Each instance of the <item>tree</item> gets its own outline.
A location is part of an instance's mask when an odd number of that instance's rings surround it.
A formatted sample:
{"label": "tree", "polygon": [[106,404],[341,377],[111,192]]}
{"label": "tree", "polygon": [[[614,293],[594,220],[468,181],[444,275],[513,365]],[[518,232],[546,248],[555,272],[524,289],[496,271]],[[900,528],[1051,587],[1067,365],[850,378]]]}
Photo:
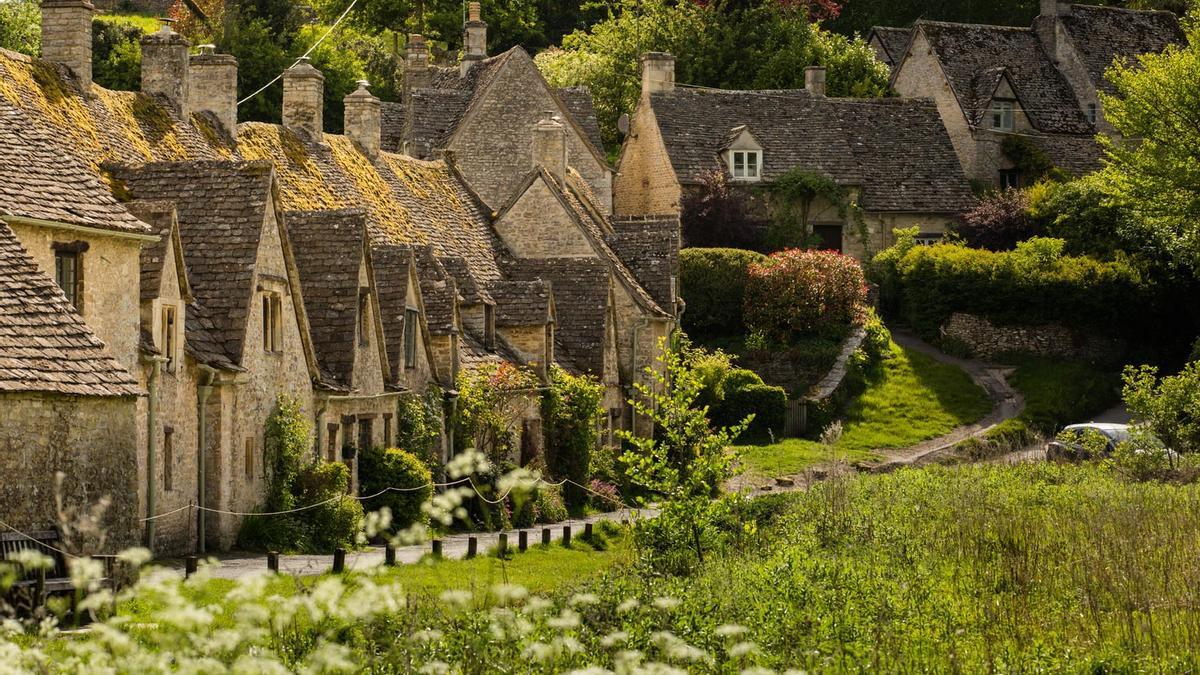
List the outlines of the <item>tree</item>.
{"label": "tree", "polygon": [[1165,256],[1195,270],[1200,269],[1200,162],[1195,161],[1200,155],[1200,25],[1192,24],[1188,30],[1189,44],[1170,47],[1162,53],[1142,55],[1133,63],[1118,63],[1106,73],[1116,90],[1116,95],[1101,95],[1106,117],[1125,138],[1114,140],[1100,137],[1107,150],[1106,167],[1100,175],[1102,189],[1113,204],[1126,209],[1140,227],[1142,236],[1153,242]]}
{"label": "tree", "polygon": [[1021,189],[1010,189],[986,195],[976,206],[964,213],[953,230],[963,237],[968,246],[995,251],[1012,250],[1020,242],[1041,234],[1042,230],[1029,214],[1030,202],[1028,194]]}
{"label": "tree", "polygon": [[40,53],[40,13],[38,0],[7,0],[0,3],[0,47],[29,55],[36,55]]}
{"label": "tree", "polygon": [[1200,452],[1200,362],[1191,361],[1177,375],[1158,377],[1158,369],[1150,366],[1127,367],[1124,373],[1123,399],[1133,418],[1174,451],[1180,453],[1191,453]]}
{"label": "tree", "polygon": [[762,243],[757,223],[748,217],[748,198],[746,192],[731,184],[725,171],[712,171],[704,175],[701,185],[696,189],[686,191],[681,201],[681,220],[685,247],[706,247],[725,246],[748,249],[756,248]]}

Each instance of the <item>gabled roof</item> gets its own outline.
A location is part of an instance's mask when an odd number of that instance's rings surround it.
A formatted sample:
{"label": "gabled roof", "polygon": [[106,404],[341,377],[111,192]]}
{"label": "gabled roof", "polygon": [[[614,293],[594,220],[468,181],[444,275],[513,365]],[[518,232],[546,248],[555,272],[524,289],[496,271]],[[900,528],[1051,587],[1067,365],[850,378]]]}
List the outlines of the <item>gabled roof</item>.
{"label": "gabled roof", "polygon": [[450,255],[438,257],[443,268],[455,281],[459,295],[463,302],[468,305],[484,304],[493,305],[494,301],[486,290],[479,285],[470,271],[470,267],[463,257]]}
{"label": "gabled roof", "polygon": [[272,165],[265,162],[198,161],[194,162],[166,162],[132,166],[109,166],[113,176],[136,198],[174,201],[176,206],[183,248],[188,252],[188,270],[194,296],[213,324],[211,337],[231,363],[240,364],[251,297],[253,293],[252,282],[267,211],[272,205]]}
{"label": "gabled roof", "polygon": [[377,245],[372,247],[371,254],[374,262],[375,280],[385,338],[388,361],[392,370],[389,377],[393,380],[398,378],[403,365],[403,347],[404,323],[408,306],[408,295],[410,276],[410,269],[413,264],[413,254],[411,248],[395,245]]}
{"label": "gabled roof", "polygon": [[1062,17],[1063,26],[1080,56],[1095,87],[1101,91],[1115,93],[1112,84],[1105,79],[1104,74],[1116,58],[1132,59],[1141,54],[1160,52],[1172,44],[1183,44],[1186,40],[1178,18],[1174,13],[1166,11],[1141,11],[1110,7],[1074,5],[1070,13]]}
{"label": "gabled roof", "polygon": [[[151,228],[124,209],[96,176],[69,154],[63,152],[57,142],[32,124],[25,114],[0,95],[0,217],[14,216],[126,233],[151,234]],[[0,83],[0,92],[6,86]]]}
{"label": "gabled roof", "polygon": [[286,212],[285,219],[300,279],[311,336],[323,384],[345,389],[353,384],[357,328],[359,324],[359,272],[365,256],[369,256],[366,246],[365,215],[361,209],[344,209],[334,211]]}
{"label": "gabled roof", "polygon": [[470,331],[466,331],[463,335],[460,344],[461,364],[468,369],[491,363],[507,363],[518,366],[523,365],[523,361],[514,348],[500,335],[495,335],[495,349],[487,349],[482,338]]}
{"label": "gabled roof", "polygon": [[604,153],[604,144],[591,90],[587,86],[564,87],[556,90],[559,99],[563,104],[569,114],[584,132],[585,136],[598,151]]}
{"label": "gabled roof", "polygon": [[493,282],[487,289],[496,302],[496,315],[495,319],[497,327],[518,327],[543,326],[553,320],[553,299],[550,283],[541,279],[530,281],[503,281]]}
{"label": "gabled roof", "polygon": [[177,215],[174,203],[169,201],[136,200],[123,205],[140,220],[148,224],[159,236],[159,240],[142,245],[140,253],[140,298],[142,302],[152,301],[159,296],[162,280],[162,274],[169,249],[174,254],[177,282],[181,296],[185,302],[193,301],[179,232]]}
{"label": "gabled roof", "polygon": [[1043,46],[1036,32],[1029,28],[938,22],[921,20],[913,26],[926,36],[970,124],[976,126],[982,125],[1002,69],[1012,83],[1016,96],[1035,129],[1044,133],[1093,134],[1094,127],[1085,117],[1073,90]]}
{"label": "gabled roof", "polygon": [[583,371],[602,376],[604,372],[604,356],[610,292],[610,272],[604,261],[593,258],[564,258],[520,259],[507,264],[506,270],[512,278],[522,280],[545,280],[550,282],[556,310],[556,344],[566,354],[562,356]]}
{"label": "gabled roof", "polygon": [[774,91],[728,91],[677,89],[673,92],[652,94],[650,98],[670,160],[681,184],[699,184],[712,171],[728,171],[722,153],[740,126],[748,129],[763,148],[762,175],[767,184],[796,167],[823,174],[845,186],[862,186],[860,204],[869,211],[957,213],[970,206],[975,199],[935,105],[926,99],[839,99],[813,96],[802,90]]}
{"label": "gabled roof", "polygon": [[877,53],[878,59],[893,68],[902,57],[906,50],[912,33],[911,29],[879,26],[871,27],[867,42],[874,40],[878,43]]}
{"label": "gabled roof", "polygon": [[41,392],[85,396],[135,396],[142,393],[136,379],[118,362],[73,309],[60,289],[49,277],[42,273],[6,223],[0,220],[0,392]]}
{"label": "gabled roof", "polygon": [[641,284],[663,309],[673,310],[676,300],[674,296],[674,278],[678,276],[680,237],[680,222],[678,218],[665,216],[619,216],[612,219],[614,231],[606,236],[607,243]]}
{"label": "gabled roof", "polygon": [[457,303],[459,294],[454,280],[439,261],[431,247],[423,246],[414,249],[420,289],[424,304],[426,321],[431,335],[448,335],[458,333],[460,329],[457,314]]}

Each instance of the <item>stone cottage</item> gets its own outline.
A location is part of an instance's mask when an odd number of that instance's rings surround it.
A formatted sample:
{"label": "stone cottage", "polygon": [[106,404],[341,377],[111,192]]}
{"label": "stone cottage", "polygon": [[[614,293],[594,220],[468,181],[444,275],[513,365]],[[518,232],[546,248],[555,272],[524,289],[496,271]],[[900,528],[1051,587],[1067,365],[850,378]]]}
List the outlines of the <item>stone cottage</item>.
{"label": "stone cottage", "polygon": [[[790,170],[800,169],[830,178],[847,193],[846,205],[820,198],[811,206],[810,227],[825,247],[862,258],[889,245],[894,228],[917,225],[927,239],[939,237],[949,223],[975,201],[933,102],[921,98],[845,99],[825,97],[825,69],[811,67],[806,74],[806,89],[779,91],[730,91],[689,87],[675,82],[675,59],[669,54],[647,54],[643,59],[642,95],[632,117],[613,190],[616,214],[679,214],[687,197],[698,193],[716,172],[752,203],[749,220],[756,221],[759,240],[773,218],[769,195],[771,183]],[[733,235],[726,240],[717,232],[718,244],[733,245]],[[685,222],[684,239],[695,234]]]}
{"label": "stone cottage", "polygon": [[1114,135],[1114,128],[1105,120],[1100,94],[1115,91],[1103,75],[1116,59],[1130,60],[1142,54],[1158,52],[1185,39],[1174,13],[1081,5],[1055,0],[1042,0],[1040,14],[1029,28],[918,21],[906,33],[902,48],[897,29],[875,29],[871,41],[892,60],[892,87],[901,95],[933,98],[963,167],[970,178],[995,187],[1017,187],[1028,183],[1030,170],[1023,157],[1030,145],[1061,170],[1078,175],[1100,168],[1101,149],[1095,141],[1096,133]]}

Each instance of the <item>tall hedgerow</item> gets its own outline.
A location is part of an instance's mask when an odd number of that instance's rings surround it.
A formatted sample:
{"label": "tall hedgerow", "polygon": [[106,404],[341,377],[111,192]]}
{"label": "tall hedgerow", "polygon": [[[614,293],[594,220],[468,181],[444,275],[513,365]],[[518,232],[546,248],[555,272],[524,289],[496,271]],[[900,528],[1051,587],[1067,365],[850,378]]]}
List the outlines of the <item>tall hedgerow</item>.
{"label": "tall hedgerow", "polygon": [[551,367],[550,384],[542,399],[542,416],[546,450],[546,463],[552,477],[556,480],[568,479],[573,482],[564,485],[564,496],[568,507],[581,508],[588,501],[588,492],[581,487],[588,485],[592,451],[598,443],[599,424],[602,414],[601,401],[604,389],[594,378],[584,375],[572,375],[556,365]]}

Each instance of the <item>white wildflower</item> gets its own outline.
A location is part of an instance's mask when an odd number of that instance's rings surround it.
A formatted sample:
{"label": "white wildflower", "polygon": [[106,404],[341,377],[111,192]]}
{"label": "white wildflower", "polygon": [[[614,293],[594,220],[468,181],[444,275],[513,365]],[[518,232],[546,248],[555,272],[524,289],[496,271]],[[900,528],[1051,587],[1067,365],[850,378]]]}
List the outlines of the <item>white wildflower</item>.
{"label": "white wildflower", "polygon": [[608,670],[597,666],[591,666],[591,667],[569,671],[568,675],[613,675],[613,671]]}
{"label": "white wildflower", "polygon": [[444,638],[444,633],[442,631],[435,629],[425,629],[412,634],[411,639],[416,642],[436,642]]}
{"label": "white wildflower", "polygon": [[510,604],[517,604],[524,600],[529,594],[527,589],[519,585],[511,584],[496,584],[491,590],[493,595],[499,603],[503,605]]}
{"label": "white wildflower", "polygon": [[135,568],[139,568],[153,559],[153,555],[151,551],[143,547],[133,547],[120,552],[117,556],[117,559]]}
{"label": "white wildflower", "polygon": [[569,630],[578,628],[581,622],[579,614],[568,608],[564,608],[559,616],[551,618],[547,622],[548,626],[557,630]]}
{"label": "white wildflower", "polygon": [[473,596],[471,592],[466,590],[446,590],[440,594],[439,599],[442,602],[452,607],[465,608],[471,603]]}
{"label": "white wildflower", "polygon": [[628,641],[629,637],[628,633],[624,631],[614,631],[604,636],[601,640],[601,645],[606,648],[611,648],[623,644]]}
{"label": "white wildflower", "polygon": [[748,630],[746,627],[734,624],[723,624],[714,629],[717,636],[726,638],[735,637],[745,634]]}
{"label": "white wildflower", "polygon": [[653,601],[653,605],[660,610],[669,612],[678,607],[682,603],[678,599],[670,597],[658,597]]}
{"label": "white wildflower", "polygon": [[100,561],[90,558],[78,558],[70,561],[69,572],[72,584],[75,588],[93,590],[104,576],[104,566]]}
{"label": "white wildflower", "polygon": [[573,595],[567,603],[573,607],[588,606],[598,604],[600,601],[599,597],[594,594],[588,593],[581,593]]}
{"label": "white wildflower", "polygon": [[310,654],[301,672],[315,675],[320,674],[343,672],[349,673],[360,670],[352,657],[352,653],[349,647],[342,645],[328,642],[324,642]]}
{"label": "white wildflower", "polygon": [[546,612],[552,608],[554,603],[546,598],[539,596],[533,596],[523,605],[523,610],[527,615],[536,616]]}
{"label": "white wildflower", "polygon": [[449,664],[441,661],[434,661],[426,664],[419,668],[417,672],[426,675],[445,675],[451,672]]}
{"label": "white wildflower", "polygon": [[641,603],[637,598],[631,597],[621,602],[617,608],[618,613],[626,614],[635,610],[640,607]]}
{"label": "white wildflower", "polygon": [[756,666],[752,666],[741,671],[740,675],[776,675],[776,671],[764,667]]}
{"label": "white wildflower", "polygon": [[748,656],[759,654],[761,651],[759,647],[755,642],[743,641],[732,646],[729,651],[729,655],[735,659],[742,659]]}

